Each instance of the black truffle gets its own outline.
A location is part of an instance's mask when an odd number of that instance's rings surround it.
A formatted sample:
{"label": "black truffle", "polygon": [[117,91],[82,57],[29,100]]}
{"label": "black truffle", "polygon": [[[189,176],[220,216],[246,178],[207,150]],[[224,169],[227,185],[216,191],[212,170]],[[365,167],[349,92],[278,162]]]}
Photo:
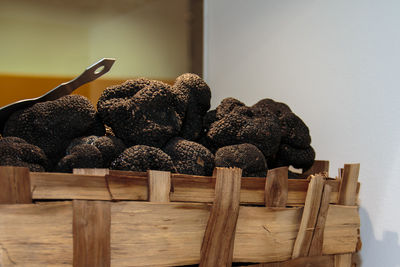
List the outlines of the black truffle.
{"label": "black truffle", "polygon": [[282,142],[296,148],[304,148],[304,149],[309,147],[311,142],[311,138],[308,127],[306,125],[298,116],[291,112],[289,112],[282,115],[279,119],[281,127]]}
{"label": "black truffle", "polygon": [[35,104],[31,107],[24,110],[18,111],[11,115],[5,125],[3,136],[14,136],[19,137],[41,148],[53,164],[57,163],[59,159],[63,156],[65,150],[73,138],[79,137],[97,127],[98,127],[98,121],[96,121],[96,113],[95,109],[88,99],[82,96],[76,95],[68,95],[53,101],[49,101]]}
{"label": "black truffle", "polygon": [[210,107],[211,94],[211,90],[202,78],[195,74],[187,73],[178,77],[175,82],[173,86],[173,90],[181,92],[183,96],[187,99],[187,107],[180,135],[184,138],[188,140],[194,140],[198,139],[201,134],[202,130],[203,117],[206,114]]}
{"label": "black truffle", "polygon": [[230,97],[223,99],[216,109],[216,113],[215,115],[216,119],[221,119],[223,118],[230,113],[237,107],[246,107],[246,105],[240,101],[234,98]]}
{"label": "black truffle", "polygon": [[38,147],[34,145],[28,143],[24,140],[20,138],[14,137],[6,137],[0,139],[0,166],[10,166],[29,167],[30,171],[39,172],[44,172],[48,164],[48,160],[44,152]]}
{"label": "black truffle", "polygon": [[113,161],[111,165],[111,169],[119,170],[134,171],[138,171],[143,172],[149,170],[153,170],[168,171],[177,172],[170,157],[164,152],[161,149],[144,145],[137,145],[131,147],[127,149],[119,156]]}
{"label": "black truffle", "polygon": [[81,144],[73,147],[69,150],[69,154],[61,159],[56,166],[55,171],[60,172],[72,172],[74,168],[103,168],[103,161],[101,152],[94,146],[89,144]]}
{"label": "black truffle", "polygon": [[227,146],[218,149],[215,155],[215,167],[237,167],[243,169],[243,177],[266,177],[267,171],[267,164],[264,156],[262,152],[255,146],[251,144],[245,143],[243,144]]}
{"label": "black truffle", "polygon": [[70,150],[77,145],[86,144],[92,145],[96,147],[101,153],[103,161],[102,168],[109,168],[112,161],[120,155],[126,148],[123,142],[118,138],[114,136],[89,136],[85,137],[74,139],[69,146],[66,151],[67,154],[71,154]]}
{"label": "black truffle", "polygon": [[214,156],[207,148],[200,144],[195,142],[186,140],[182,138],[172,138],[163,149],[171,158],[178,173],[207,176],[213,175],[212,174],[214,166]]}
{"label": "black truffle", "polygon": [[259,101],[251,107],[255,110],[256,110],[261,113],[266,112],[271,112],[277,116],[277,117],[281,117],[282,115],[286,113],[291,112],[291,110],[288,105],[284,104],[286,103],[277,102],[271,99],[267,98],[266,98]]}
{"label": "black truffle", "polygon": [[279,120],[271,113],[260,115],[253,112],[251,108],[243,106],[237,106],[229,114],[225,115],[222,119],[218,120],[211,125],[209,130],[206,136],[218,147],[246,143],[250,143],[256,146],[262,151],[265,157],[275,154],[278,150],[281,138]]}
{"label": "black truffle", "polygon": [[283,166],[292,166],[296,168],[303,169],[303,172],[309,169],[313,165],[315,157],[315,153],[314,149],[310,146],[304,149],[299,149],[286,144],[281,144],[278,153],[276,154],[275,163],[276,167]]}
{"label": "black truffle", "polygon": [[149,80],[142,78],[134,80],[130,80],[120,85],[109,87],[103,92],[97,104],[99,114],[105,124],[111,127],[115,135],[120,138],[129,146],[140,144],[158,147],[162,147],[170,138],[179,134],[187,105],[187,100],[180,91],[172,90],[171,86],[162,82]]}

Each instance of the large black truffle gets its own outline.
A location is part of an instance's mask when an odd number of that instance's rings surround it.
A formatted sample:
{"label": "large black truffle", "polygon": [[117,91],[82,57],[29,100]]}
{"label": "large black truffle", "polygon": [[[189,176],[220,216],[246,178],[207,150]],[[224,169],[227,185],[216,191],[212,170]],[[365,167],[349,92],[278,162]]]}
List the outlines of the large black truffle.
{"label": "large black truffle", "polygon": [[211,124],[210,128],[207,134],[207,138],[211,140],[213,144],[218,147],[246,143],[250,143],[258,147],[263,153],[266,158],[276,153],[279,147],[281,137],[279,121],[273,113],[260,115],[254,112],[251,108],[244,106],[237,106],[229,113],[218,120]]}
{"label": "large black truffle", "polygon": [[277,102],[271,99],[267,98],[260,100],[255,104],[251,107],[255,110],[256,110],[261,113],[266,112],[271,112],[277,116],[277,117],[281,117],[282,115],[286,113],[291,112],[291,110],[287,104],[279,102]]}
{"label": "large black truffle", "polygon": [[137,145],[131,147],[127,149],[119,156],[113,161],[111,165],[111,169],[120,170],[132,171],[136,171],[143,172],[149,170],[153,170],[168,171],[177,172],[170,157],[164,152],[161,149],[144,145]]}
{"label": "large black truffle", "polygon": [[173,86],[173,91],[179,91],[187,100],[187,107],[180,135],[184,138],[188,140],[194,140],[198,139],[201,134],[202,130],[203,118],[205,114],[206,114],[210,107],[211,94],[211,90],[202,78],[195,74],[187,73],[178,77],[175,82]]}
{"label": "large black truffle", "polygon": [[306,125],[297,115],[291,112],[289,112],[282,115],[279,119],[281,127],[282,142],[296,148],[302,148],[304,149],[309,147],[311,143],[311,138],[308,127]]}
{"label": "large black truffle", "polygon": [[292,166],[303,170],[303,172],[309,169],[313,165],[315,157],[315,153],[314,149],[310,146],[308,148],[302,149],[296,148],[286,144],[281,144],[278,152],[275,159],[275,167],[286,166]]}
{"label": "large black truffle", "polygon": [[39,172],[44,172],[48,164],[48,160],[44,152],[38,147],[34,145],[28,143],[24,140],[20,138],[14,137],[6,137],[0,139],[0,166],[10,166],[29,167],[30,171]]}
{"label": "large black truffle", "polygon": [[87,144],[75,145],[69,152],[71,152],[59,161],[54,171],[61,172],[72,172],[74,168],[103,168],[103,163],[102,154],[95,146]]}
{"label": "large black truffle", "polygon": [[182,138],[174,138],[169,141],[163,150],[170,156],[178,173],[207,176],[213,175],[212,174],[214,166],[214,156],[207,148],[200,144],[195,142],[186,140]]}
{"label": "large black truffle", "polygon": [[67,155],[71,153],[71,149],[78,145],[87,144],[92,145],[98,149],[101,153],[103,161],[102,168],[109,168],[112,161],[120,155],[126,148],[123,142],[118,138],[114,136],[90,136],[74,139],[69,146],[66,151]]}
{"label": "large black truffle", "polygon": [[140,144],[158,147],[162,147],[170,138],[178,135],[181,129],[182,123],[187,105],[187,100],[180,91],[171,89],[171,86],[162,82],[142,78],[134,80],[130,80],[120,85],[109,87],[103,92],[97,104],[99,114],[105,124],[111,127],[115,135],[123,140],[126,145],[130,146]]}
{"label": "large black truffle", "polygon": [[68,95],[53,101],[49,101],[35,104],[31,107],[24,110],[18,111],[11,115],[5,125],[3,136],[14,136],[19,137],[41,148],[53,164],[57,163],[59,159],[63,156],[65,150],[71,141],[75,138],[83,135],[93,130],[98,129],[99,123],[96,119],[96,110],[87,98],[77,95]]}
{"label": "large black truffle", "polygon": [[255,146],[251,144],[245,143],[243,144],[227,146],[218,149],[215,155],[215,167],[237,167],[243,169],[243,177],[266,177],[267,171],[267,164],[264,156],[262,152]]}

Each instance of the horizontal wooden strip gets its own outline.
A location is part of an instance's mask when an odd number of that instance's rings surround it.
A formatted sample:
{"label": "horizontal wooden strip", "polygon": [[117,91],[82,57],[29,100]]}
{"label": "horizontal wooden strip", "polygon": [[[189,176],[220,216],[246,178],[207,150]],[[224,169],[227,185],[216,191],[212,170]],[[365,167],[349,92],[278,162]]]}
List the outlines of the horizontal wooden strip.
{"label": "horizontal wooden strip", "polygon": [[[147,173],[116,171],[110,171],[110,173],[104,177],[100,176],[80,175],[53,173],[31,173],[31,184],[33,195],[33,199],[37,200],[44,199],[76,199],[99,200],[148,200],[148,190]],[[215,178],[211,177],[197,176],[178,174],[172,174],[172,190],[170,198],[171,202],[189,202],[212,203],[214,199]],[[265,201],[264,197],[265,182],[265,178],[248,177],[242,179],[241,186],[241,204],[247,204],[264,205]],[[288,206],[304,205],[306,194],[308,188],[309,180],[305,179],[288,179]],[[340,180],[328,180],[327,182],[332,188],[332,192],[330,198],[330,203],[337,203]]]}
{"label": "horizontal wooden strip", "polygon": [[72,207],[71,202],[58,202],[57,203],[25,204],[0,205],[0,266],[72,266],[73,259],[72,214]]}
{"label": "horizontal wooden strip", "polygon": [[[198,264],[200,259],[200,249],[211,206],[207,204],[195,203],[155,203],[130,201],[111,203],[111,266],[140,266]],[[22,204],[0,205],[0,234],[1,246],[0,259],[5,263],[14,262],[22,266],[32,265],[41,266],[48,264],[71,266],[73,253],[72,238],[72,202],[52,202],[44,204]],[[247,207],[241,206],[237,223],[233,262],[271,262],[284,261],[290,258],[302,215],[302,208],[281,208]],[[354,252],[357,242],[359,223],[357,207],[330,205],[325,228],[323,254],[332,254]]]}
{"label": "horizontal wooden strip", "polygon": [[[177,203],[161,204],[142,202],[120,202],[112,205],[111,246],[111,261],[114,266],[172,265],[197,264],[200,259],[200,248],[209,214],[210,206],[205,204],[187,203]],[[291,256],[294,243],[300,224],[302,208],[280,208],[246,207],[241,206],[239,214],[235,240],[233,262],[272,262],[288,260]],[[332,210],[328,216],[327,230],[336,232],[335,240],[331,241],[331,237],[325,237],[324,241],[326,247],[333,248],[333,243],[337,238],[352,244],[342,244],[342,248],[336,248],[337,252],[345,247],[350,248],[355,247],[357,236],[356,232],[360,225],[351,223],[358,220],[358,215],[356,207],[335,206],[333,209],[335,214],[346,208],[349,212],[346,217],[341,217],[341,224],[337,219],[332,217]],[[348,231],[343,231],[349,224],[353,229],[354,240],[346,237]],[[353,248],[347,252],[353,252]]]}
{"label": "horizontal wooden strip", "polygon": [[326,256],[322,256],[304,257],[295,259],[282,262],[268,263],[251,265],[247,265],[247,266],[252,267],[334,267],[334,256],[330,255],[324,255]]}
{"label": "horizontal wooden strip", "polygon": [[356,251],[356,248],[359,235],[358,231],[360,223],[359,215],[355,216],[353,215],[358,214],[358,206],[329,205],[328,213],[325,225],[323,248],[322,254],[337,254]]}
{"label": "horizontal wooden strip", "polygon": [[81,175],[58,173],[46,173],[30,172],[31,182],[32,198],[37,200],[38,199],[74,199],[97,200],[111,200],[110,194],[107,188],[106,180],[104,176],[99,176]]}

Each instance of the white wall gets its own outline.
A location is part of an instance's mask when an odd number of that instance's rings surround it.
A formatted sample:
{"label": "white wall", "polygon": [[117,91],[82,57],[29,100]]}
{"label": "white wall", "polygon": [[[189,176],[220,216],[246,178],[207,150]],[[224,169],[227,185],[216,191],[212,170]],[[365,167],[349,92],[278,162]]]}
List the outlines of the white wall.
{"label": "white wall", "polygon": [[400,1],[394,0],[375,1],[371,0],[338,0],[334,1],[298,0],[275,1],[271,0],[206,0],[205,11],[205,77],[212,89],[214,107],[226,96],[236,97],[250,105],[265,97],[285,102],[307,123],[312,135],[312,144],[316,150],[318,159],[329,159],[331,163],[331,175],[335,176],[339,167],[346,163],[360,162],[361,202],[361,233],[363,242],[362,257],[364,267],[383,267],[400,266],[400,247],[399,243],[400,223],[400,107]]}

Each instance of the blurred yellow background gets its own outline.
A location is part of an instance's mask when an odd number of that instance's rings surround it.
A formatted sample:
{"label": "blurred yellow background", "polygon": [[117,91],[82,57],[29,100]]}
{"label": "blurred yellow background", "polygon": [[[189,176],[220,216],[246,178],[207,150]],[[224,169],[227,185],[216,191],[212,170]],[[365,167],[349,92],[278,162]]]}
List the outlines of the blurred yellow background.
{"label": "blurred yellow background", "polygon": [[110,71],[98,80],[80,88],[75,92],[87,96],[94,104],[106,86],[118,84],[128,79],[139,77],[162,80],[171,83],[180,74],[191,71],[190,41],[190,18],[189,14],[190,0],[105,0],[101,1],[89,0],[82,1],[78,0],[67,1],[57,0],[0,0],[1,5],[0,14],[0,106],[23,99],[37,97],[59,85],[76,77],[86,68],[104,57],[116,58],[116,62]]}

